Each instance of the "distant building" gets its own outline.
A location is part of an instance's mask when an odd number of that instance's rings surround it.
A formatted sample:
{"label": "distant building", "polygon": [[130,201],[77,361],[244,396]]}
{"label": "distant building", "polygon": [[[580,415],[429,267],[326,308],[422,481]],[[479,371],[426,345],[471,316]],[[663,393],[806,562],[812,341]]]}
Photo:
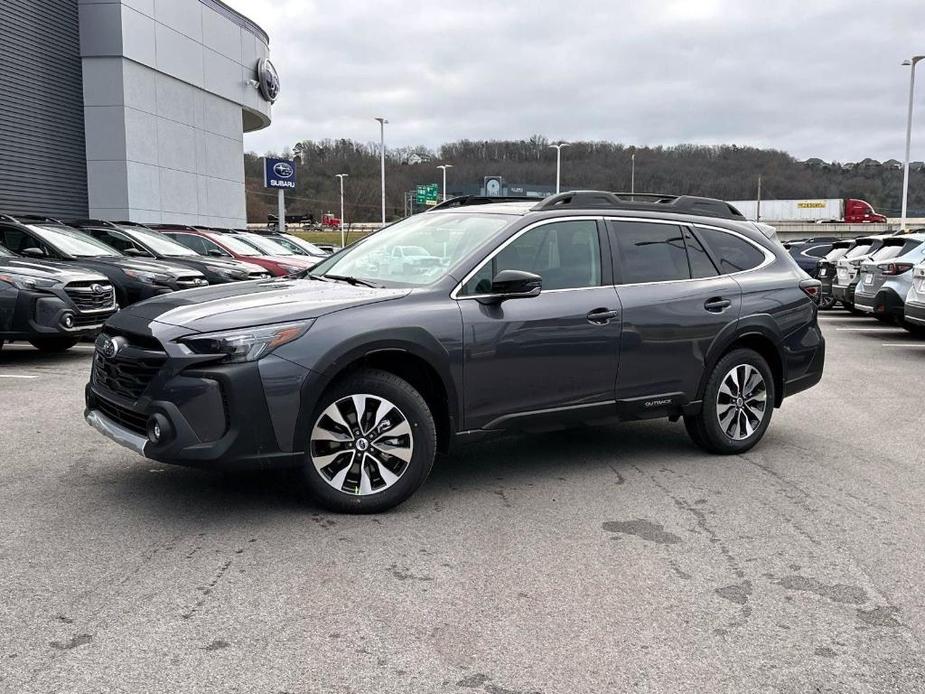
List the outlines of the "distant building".
{"label": "distant building", "polygon": [[925,162],[921,161],[910,162],[910,170],[918,171],[925,170]]}
{"label": "distant building", "polygon": [[[472,195],[485,196],[518,197],[541,199],[555,194],[555,185],[524,183],[509,183],[502,179],[500,188],[493,188],[491,193],[487,191],[485,182],[466,184],[448,185],[450,196]],[[499,191],[494,194],[494,190]]]}

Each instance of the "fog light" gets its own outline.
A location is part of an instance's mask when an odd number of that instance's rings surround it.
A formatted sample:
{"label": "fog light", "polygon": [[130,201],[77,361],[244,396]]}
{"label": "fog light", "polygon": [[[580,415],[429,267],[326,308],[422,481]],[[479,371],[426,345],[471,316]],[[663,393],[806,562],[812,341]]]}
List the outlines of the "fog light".
{"label": "fog light", "polygon": [[65,313],[61,319],[61,323],[65,328],[70,329],[74,327],[75,323],[75,319],[73,313]]}
{"label": "fog light", "polygon": [[164,442],[171,436],[171,427],[169,422],[165,416],[161,414],[155,414],[148,419],[146,427],[148,438],[152,443],[157,444]]}

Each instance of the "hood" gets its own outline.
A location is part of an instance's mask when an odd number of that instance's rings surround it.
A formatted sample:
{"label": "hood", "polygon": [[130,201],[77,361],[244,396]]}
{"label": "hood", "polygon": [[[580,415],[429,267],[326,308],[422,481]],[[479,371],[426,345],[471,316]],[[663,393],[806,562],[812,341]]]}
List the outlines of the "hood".
{"label": "hood", "polygon": [[308,269],[319,263],[321,259],[308,256],[293,255],[289,256],[259,256],[261,259],[281,264]]}
{"label": "hood", "polygon": [[0,274],[5,271],[37,278],[55,280],[65,283],[77,281],[93,281],[106,282],[110,281],[103,275],[85,269],[72,263],[49,260],[36,260],[24,258],[8,257],[0,257]]}
{"label": "hood", "polygon": [[124,327],[137,326],[140,319],[185,328],[199,333],[313,318],[346,308],[400,298],[410,293],[411,289],[373,288],[353,286],[345,283],[305,279],[276,278],[268,280],[217,285],[154,297],[121,310],[109,323],[117,327],[124,322]]}
{"label": "hood", "polygon": [[166,262],[182,264],[189,262],[217,270],[236,270],[251,273],[255,272],[262,273],[266,273],[266,269],[258,265],[244,261],[230,258],[222,258],[211,256],[187,256],[189,257],[166,258]]}
{"label": "hood", "polygon": [[90,267],[115,267],[122,270],[131,270],[139,272],[144,272],[166,274],[174,276],[202,275],[198,271],[179,265],[172,264],[168,261],[141,259],[128,256],[102,256],[104,257],[78,258],[73,262]]}

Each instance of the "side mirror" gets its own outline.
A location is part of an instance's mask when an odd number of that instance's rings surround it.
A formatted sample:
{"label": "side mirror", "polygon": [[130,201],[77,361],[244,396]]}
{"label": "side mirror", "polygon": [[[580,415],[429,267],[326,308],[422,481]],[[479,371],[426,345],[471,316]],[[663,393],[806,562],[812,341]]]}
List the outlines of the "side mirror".
{"label": "side mirror", "polygon": [[143,256],[147,257],[151,257],[150,254],[140,249],[133,247],[129,247],[124,250],[123,253],[128,256],[136,257]]}
{"label": "side mirror", "polygon": [[494,277],[491,286],[491,296],[487,300],[491,302],[499,302],[509,299],[534,297],[540,295],[542,288],[542,277],[536,274],[519,270],[508,269],[499,271]]}
{"label": "side mirror", "polygon": [[227,255],[221,251],[222,250],[212,248],[214,249],[209,249],[208,254],[209,256],[220,257],[224,257]]}
{"label": "side mirror", "polygon": [[26,257],[41,258],[46,257],[45,251],[39,248],[35,247],[30,247],[21,250],[21,254]]}

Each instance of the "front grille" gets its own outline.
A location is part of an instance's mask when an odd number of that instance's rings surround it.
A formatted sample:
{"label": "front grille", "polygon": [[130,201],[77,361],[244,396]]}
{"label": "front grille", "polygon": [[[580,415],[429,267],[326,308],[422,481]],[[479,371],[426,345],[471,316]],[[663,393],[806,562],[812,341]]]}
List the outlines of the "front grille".
{"label": "front grille", "polygon": [[107,314],[97,315],[81,315],[79,314],[74,316],[74,326],[78,328],[84,328],[102,325],[107,318]]}
{"label": "front grille", "polygon": [[79,310],[87,312],[108,310],[115,307],[115,295],[112,285],[107,283],[82,281],[67,284],[64,289],[67,294]]}
{"label": "front grille", "polygon": [[104,398],[96,396],[96,406],[100,412],[113,421],[127,429],[143,436],[147,435],[146,423],[147,419],[145,415],[137,413],[127,408],[121,406]]}
{"label": "front grille", "polygon": [[205,286],[209,283],[205,279],[193,276],[177,277],[176,285],[182,289]]}
{"label": "front grille", "polygon": [[[133,334],[107,327],[103,334],[120,342],[120,349],[114,358],[106,358],[98,348],[94,355],[92,378],[94,384],[115,394],[133,401],[138,399],[167,360],[167,355],[154,337]],[[101,336],[96,344],[105,339]]]}

